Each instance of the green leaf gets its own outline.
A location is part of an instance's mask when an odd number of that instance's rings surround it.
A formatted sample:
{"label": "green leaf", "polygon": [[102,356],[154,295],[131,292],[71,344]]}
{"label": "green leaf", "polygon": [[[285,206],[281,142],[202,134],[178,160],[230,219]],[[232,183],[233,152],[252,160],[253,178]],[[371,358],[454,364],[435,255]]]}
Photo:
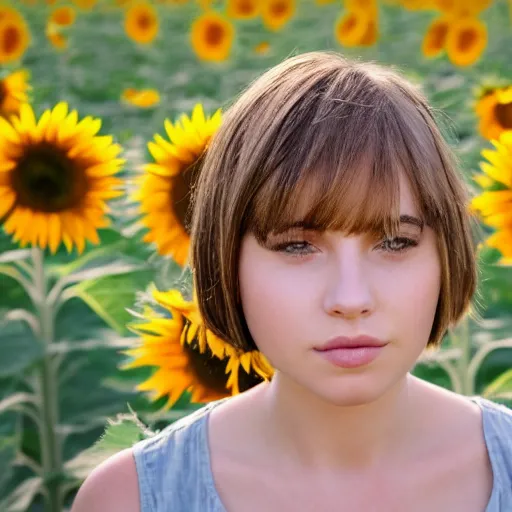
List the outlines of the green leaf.
{"label": "green leaf", "polygon": [[129,263],[118,260],[107,264],[102,264],[92,268],[88,268],[77,271],[68,275],[63,279],[67,282],[80,282],[88,280],[99,279],[104,277],[129,273],[142,270],[147,266],[140,263]]}
{"label": "green leaf", "polygon": [[34,307],[33,306],[30,296],[26,292],[24,288],[14,279],[0,273],[0,309],[11,309],[20,308],[30,310]]}
{"label": "green leaf", "polygon": [[128,332],[126,325],[131,319],[131,316],[126,309],[132,307],[135,301],[136,293],[143,290],[152,279],[153,271],[145,270],[126,274],[110,276],[94,280],[82,282],[74,287],[75,295],[81,298],[98,315],[113,328],[122,334]]}
{"label": "green leaf", "polygon": [[0,466],[2,469],[0,472],[0,497],[5,494],[6,488],[10,482],[12,474],[12,466],[16,458],[16,456],[20,442],[20,436],[16,434],[15,429],[16,420],[14,413],[2,414],[2,422],[0,425]]}
{"label": "green leaf", "polygon": [[497,395],[512,393],[512,369],[510,369],[498,377],[487,386],[484,390],[482,394],[485,397],[494,397]]}
{"label": "green leaf", "polygon": [[79,257],[63,263],[56,263],[51,260],[48,269],[49,273],[57,277],[61,278],[78,271],[80,269],[86,269],[99,268],[111,263],[123,261],[140,263],[145,262],[148,256],[148,248],[134,239],[125,237],[116,231],[108,229],[101,231],[101,245],[93,248],[89,250]]}
{"label": "green leaf", "polygon": [[30,296],[34,289],[32,284],[18,269],[13,266],[9,264],[0,264],[0,274],[2,277],[4,276],[17,282],[20,287]]}
{"label": "green leaf", "polygon": [[0,254],[4,254],[4,253],[17,250],[19,247],[17,244],[13,243],[10,236],[6,234],[3,230],[0,230]]}
{"label": "green leaf", "polygon": [[[121,391],[108,387],[104,384],[105,380],[121,372],[118,367],[123,358],[118,348],[102,347],[80,352],[74,352],[66,354],[60,366],[61,370],[59,380],[61,419],[62,423],[71,426],[78,426],[82,429],[87,428],[95,428],[105,424],[106,419],[113,416],[123,409],[126,403],[134,399],[137,395],[135,389]],[[90,332],[91,339],[103,339],[100,331]],[[86,390],[88,391],[77,396],[76,390]]]}
{"label": "green leaf", "polygon": [[34,498],[42,488],[43,482],[42,477],[33,477],[23,481],[17,488],[2,501],[0,503],[0,510],[7,512],[26,512]]}
{"label": "green leaf", "polygon": [[75,477],[82,480],[86,478],[93,469],[108,458],[123,450],[131,447],[137,442],[143,439],[150,437],[155,434],[146,428],[133,412],[129,414],[118,414],[115,420],[108,419],[108,425],[102,437],[90,448],[82,452],[66,463],[65,468]]}
{"label": "green leaf", "polygon": [[0,359],[0,377],[5,377],[15,375],[22,372],[29,366],[35,363],[41,359],[43,355],[43,350],[41,345],[35,338],[32,332],[24,322],[17,321],[15,322],[0,322],[0,348],[2,355]]}

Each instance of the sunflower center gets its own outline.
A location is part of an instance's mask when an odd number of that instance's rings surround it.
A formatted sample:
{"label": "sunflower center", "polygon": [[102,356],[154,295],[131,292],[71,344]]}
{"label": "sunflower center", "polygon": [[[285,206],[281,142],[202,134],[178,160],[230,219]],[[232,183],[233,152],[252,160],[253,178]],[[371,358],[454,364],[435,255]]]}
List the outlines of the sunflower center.
{"label": "sunflower center", "polygon": [[238,10],[240,14],[245,15],[249,15],[253,13],[254,9],[254,4],[252,0],[240,0],[238,3]]}
{"label": "sunflower center", "polygon": [[199,350],[199,345],[196,337],[190,344],[184,343],[183,348],[189,359],[189,368],[194,374],[199,382],[207,389],[220,393],[226,393],[227,376],[225,372],[228,359],[221,360],[213,355],[208,347],[205,352],[201,354]]}
{"label": "sunflower center", "polygon": [[439,50],[443,47],[446,39],[447,31],[448,33],[448,28],[447,24],[442,23],[434,27],[431,34],[431,45],[433,49]]}
{"label": "sunflower center", "polygon": [[288,7],[287,2],[280,1],[276,1],[271,4],[270,8],[271,14],[277,17],[282,16],[287,13]]}
{"label": "sunflower center", "polygon": [[218,23],[210,23],[207,28],[205,34],[205,38],[206,42],[210,45],[215,46],[221,43],[223,39],[224,33],[223,27]]}
{"label": "sunflower center", "polygon": [[251,370],[249,374],[245,372],[245,370],[240,366],[238,377],[238,384],[240,392],[246,391],[261,383],[263,380],[257,373]]}
{"label": "sunflower center", "polygon": [[150,28],[152,24],[152,22],[151,18],[148,14],[144,13],[140,14],[137,20],[138,27],[142,30],[146,30]]}
{"label": "sunflower center", "polygon": [[460,35],[458,47],[461,52],[464,52],[469,50],[473,47],[475,42],[477,38],[475,31],[471,29],[466,29],[461,32]]}
{"label": "sunflower center", "polygon": [[182,172],[177,175],[173,180],[173,184],[171,188],[171,204],[174,212],[180,224],[184,229],[186,233],[190,235],[190,228],[189,224],[190,218],[190,210],[189,212],[191,191],[195,181],[196,173],[202,162],[202,156],[199,159]]}
{"label": "sunflower center", "polygon": [[86,176],[78,171],[77,167],[62,153],[58,151],[54,147],[42,146],[37,146],[29,149],[19,162],[16,170],[13,174],[13,187],[17,194],[19,204],[35,210],[46,212],[58,212],[77,205],[82,197],[87,186]]}
{"label": "sunflower center", "polygon": [[506,129],[512,129],[512,102],[508,102],[510,103],[497,104],[495,108],[495,114],[496,118],[501,126]]}
{"label": "sunflower center", "polygon": [[7,89],[4,81],[2,80],[0,80],[0,107],[2,106],[7,95]]}
{"label": "sunflower center", "polygon": [[5,54],[10,54],[15,52],[19,46],[21,41],[20,37],[19,32],[15,26],[9,25],[4,29],[2,36],[2,49]]}
{"label": "sunflower center", "polygon": [[340,32],[343,34],[351,32],[355,27],[357,24],[357,19],[355,15],[351,14],[344,22],[340,28]]}

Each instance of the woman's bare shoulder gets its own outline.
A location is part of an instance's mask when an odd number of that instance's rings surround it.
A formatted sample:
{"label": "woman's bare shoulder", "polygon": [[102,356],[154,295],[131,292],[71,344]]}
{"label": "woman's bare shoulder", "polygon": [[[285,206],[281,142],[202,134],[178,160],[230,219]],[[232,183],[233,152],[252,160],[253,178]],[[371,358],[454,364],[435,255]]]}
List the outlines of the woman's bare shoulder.
{"label": "woman's bare shoulder", "polygon": [[139,489],[135,462],[132,449],[128,448],[110,457],[95,468],[80,487],[73,504],[71,512],[140,512]]}

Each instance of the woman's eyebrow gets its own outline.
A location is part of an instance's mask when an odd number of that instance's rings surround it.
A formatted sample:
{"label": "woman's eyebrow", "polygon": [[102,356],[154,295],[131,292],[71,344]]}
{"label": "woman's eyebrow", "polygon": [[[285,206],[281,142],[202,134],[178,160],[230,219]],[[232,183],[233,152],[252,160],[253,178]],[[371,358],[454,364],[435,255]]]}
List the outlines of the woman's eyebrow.
{"label": "woman's eyebrow", "polygon": [[273,235],[278,235],[286,232],[292,229],[296,228],[300,228],[306,230],[318,230],[319,226],[309,223],[303,220],[294,222],[283,225],[280,229],[272,231]]}
{"label": "woman's eyebrow", "polygon": [[[284,232],[294,228],[311,229],[318,229],[318,226],[307,222],[303,220],[299,220],[285,225],[278,231],[275,231],[276,234],[284,233]],[[407,224],[411,224],[414,226],[418,226],[421,230],[425,224],[419,217],[415,217],[404,213],[405,214],[400,215],[400,223]]]}
{"label": "woman's eyebrow", "polygon": [[[273,232],[276,235],[278,235],[294,228],[300,228],[306,230],[317,230],[320,228],[313,224],[307,222],[303,220],[302,220],[284,225],[282,228]],[[407,214],[401,214],[400,217],[400,223],[408,224],[416,226],[422,231],[424,227],[424,221],[417,217]]]}
{"label": "woman's eyebrow", "polygon": [[407,214],[404,214],[400,215],[400,223],[410,224],[419,227],[421,231],[423,231],[424,223],[425,222],[421,219]]}

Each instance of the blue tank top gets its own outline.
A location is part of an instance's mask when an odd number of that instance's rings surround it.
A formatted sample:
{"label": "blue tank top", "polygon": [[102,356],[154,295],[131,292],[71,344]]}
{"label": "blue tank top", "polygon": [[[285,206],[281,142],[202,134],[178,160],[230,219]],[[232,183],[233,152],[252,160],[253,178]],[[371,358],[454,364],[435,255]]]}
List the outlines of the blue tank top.
{"label": "blue tank top", "polygon": [[[211,470],[208,441],[208,416],[211,409],[228,399],[221,399],[210,403],[168,426],[153,437],[140,441],[133,446],[133,450],[138,478],[141,512],[226,512],[216,490]],[[484,512],[512,512],[512,410],[481,397],[470,398],[482,408],[484,436],[493,469],[493,488],[489,502]]]}

